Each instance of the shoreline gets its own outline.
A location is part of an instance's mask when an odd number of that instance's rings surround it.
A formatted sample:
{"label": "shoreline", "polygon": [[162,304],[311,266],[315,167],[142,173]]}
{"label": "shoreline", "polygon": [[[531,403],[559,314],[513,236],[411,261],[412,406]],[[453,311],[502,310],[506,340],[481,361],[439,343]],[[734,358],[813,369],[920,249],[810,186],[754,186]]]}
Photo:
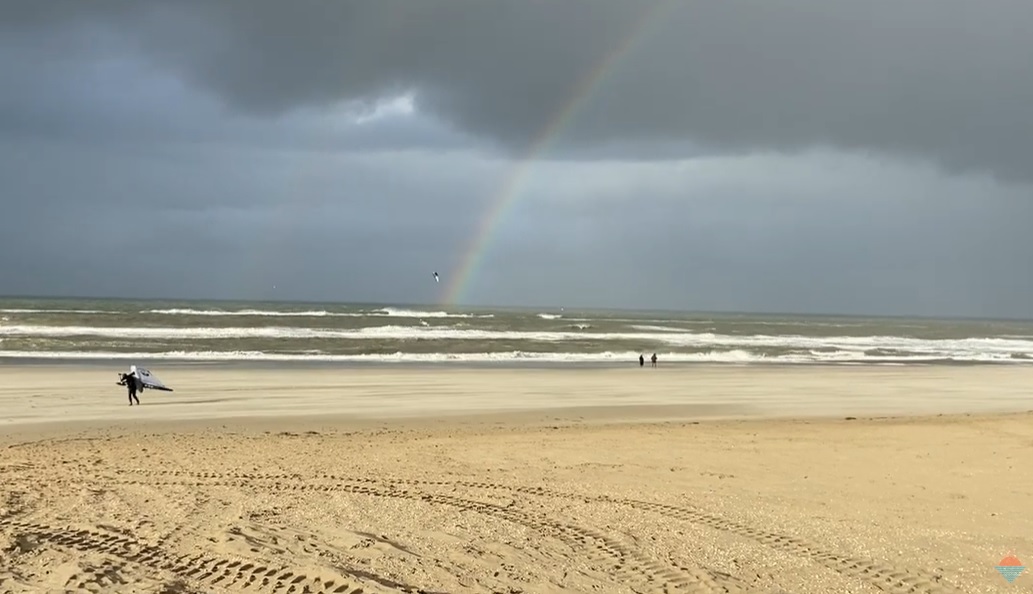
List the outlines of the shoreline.
{"label": "shoreline", "polygon": [[[0,351],[0,369],[21,367],[115,367],[122,370],[133,364],[155,369],[162,367],[216,367],[243,369],[299,369],[310,368],[367,369],[388,370],[392,369],[442,371],[469,369],[528,370],[610,370],[633,369],[639,367],[637,360],[587,361],[555,361],[528,359],[486,361],[454,360],[426,361],[375,359],[366,360],[276,359],[218,359],[123,357],[6,357]],[[967,367],[1014,368],[1033,368],[1033,359],[1024,359],[984,361],[937,359],[906,361],[780,361],[776,360],[766,361],[668,361],[661,358],[658,363],[659,367],[680,369],[719,368],[867,368],[941,368]],[[651,367],[647,356],[645,368]]]}

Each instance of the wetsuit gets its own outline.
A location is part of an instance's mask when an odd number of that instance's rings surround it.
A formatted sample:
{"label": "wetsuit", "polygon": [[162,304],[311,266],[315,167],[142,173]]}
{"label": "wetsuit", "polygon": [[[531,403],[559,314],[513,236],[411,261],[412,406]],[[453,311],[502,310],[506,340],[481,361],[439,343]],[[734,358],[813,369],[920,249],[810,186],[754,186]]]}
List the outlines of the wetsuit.
{"label": "wetsuit", "polygon": [[129,402],[132,406],[134,399],[139,406],[139,400],[136,395],[137,389],[136,380],[135,376],[131,374],[124,375],[124,377],[128,390]]}

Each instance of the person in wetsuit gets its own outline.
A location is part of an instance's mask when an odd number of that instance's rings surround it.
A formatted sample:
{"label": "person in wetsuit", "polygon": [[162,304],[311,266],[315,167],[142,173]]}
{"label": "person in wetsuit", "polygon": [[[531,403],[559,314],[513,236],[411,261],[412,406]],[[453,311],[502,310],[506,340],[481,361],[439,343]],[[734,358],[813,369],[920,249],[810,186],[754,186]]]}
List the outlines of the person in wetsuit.
{"label": "person in wetsuit", "polygon": [[129,400],[129,404],[132,405],[135,399],[137,405],[141,404],[136,394],[137,393],[136,378],[132,372],[128,374],[122,374],[122,383],[127,386]]}

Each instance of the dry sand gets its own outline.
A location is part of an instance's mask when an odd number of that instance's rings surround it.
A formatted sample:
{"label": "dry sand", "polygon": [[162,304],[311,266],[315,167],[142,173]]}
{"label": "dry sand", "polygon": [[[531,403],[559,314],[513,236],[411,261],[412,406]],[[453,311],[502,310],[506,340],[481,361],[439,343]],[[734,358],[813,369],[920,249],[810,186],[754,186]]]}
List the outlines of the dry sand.
{"label": "dry sand", "polygon": [[557,592],[957,593],[1033,591],[1033,571],[1008,584],[993,567],[1008,554],[1033,563],[1033,414],[1028,413],[1033,370],[1025,367],[791,368],[768,367],[600,370],[228,369],[199,366],[154,367],[176,393],[143,392],[141,407],[129,407],[112,368],[9,366],[0,367],[0,592]]}

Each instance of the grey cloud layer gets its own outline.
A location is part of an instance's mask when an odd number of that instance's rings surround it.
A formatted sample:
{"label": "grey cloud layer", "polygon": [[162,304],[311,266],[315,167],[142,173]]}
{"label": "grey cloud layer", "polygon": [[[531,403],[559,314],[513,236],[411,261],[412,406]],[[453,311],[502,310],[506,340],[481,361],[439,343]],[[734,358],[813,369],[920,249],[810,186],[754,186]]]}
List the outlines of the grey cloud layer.
{"label": "grey cloud layer", "polygon": [[[460,128],[521,151],[581,89],[585,79],[615,47],[632,38],[628,52],[611,67],[566,128],[565,147],[578,148],[607,141],[688,140],[713,150],[788,149],[825,144],[853,149],[909,153],[952,167],[983,169],[1007,178],[1029,180],[1033,165],[1033,85],[1030,66],[1033,61],[1033,3],[1022,0],[868,0],[666,1],[585,0],[478,3],[453,0],[350,2],[243,0],[163,2],[40,2],[21,0],[0,4],[0,19],[8,28],[85,27],[97,37],[100,24],[136,44],[154,64],[215,95],[235,109],[258,115],[276,114],[301,106],[326,106],[343,99],[368,100],[404,89],[417,89],[421,106]],[[635,25],[649,13],[640,32]]]}
{"label": "grey cloud layer", "polygon": [[[681,167],[674,164],[558,164],[535,173],[535,182],[554,188],[554,192],[532,192],[506,218],[473,280],[470,295],[489,303],[506,301],[516,295],[534,295],[535,302],[552,305],[756,311],[1002,316],[1030,316],[1033,279],[1025,263],[1033,238],[1026,230],[1033,217],[1033,202],[1023,190],[1003,190],[987,180],[944,179],[932,171],[856,159],[809,154],[797,159],[764,156],[723,159]],[[616,185],[611,194],[600,196],[593,185],[581,186],[571,180],[598,178],[599,186]],[[533,240],[521,236],[533,228]]]}
{"label": "grey cloud layer", "polygon": [[133,152],[78,145],[0,141],[0,195],[4,196],[0,221],[0,275],[3,279],[2,293],[119,295],[153,297],[277,298],[396,301],[401,298],[432,303],[436,298],[429,274],[456,261],[479,216],[481,195],[493,184],[493,165],[470,163],[467,155],[358,154],[330,155],[176,147]]}
{"label": "grey cloud layer", "polygon": [[[797,159],[769,157],[710,159],[687,163],[550,163],[529,171],[523,194],[493,232],[464,302],[582,306],[989,315],[1032,315],[1033,275],[1028,274],[1033,204],[1021,190],[1005,190],[986,180],[943,179],[926,170],[810,154]],[[0,225],[0,264],[5,292],[159,297],[294,298],[340,301],[435,302],[458,266],[485,213],[484,201],[506,187],[512,169],[468,154],[347,154],[339,156],[179,147],[162,149],[160,155],[95,151],[92,147],[0,142],[0,184],[5,200]],[[429,281],[432,269],[443,273],[442,286]]]}

